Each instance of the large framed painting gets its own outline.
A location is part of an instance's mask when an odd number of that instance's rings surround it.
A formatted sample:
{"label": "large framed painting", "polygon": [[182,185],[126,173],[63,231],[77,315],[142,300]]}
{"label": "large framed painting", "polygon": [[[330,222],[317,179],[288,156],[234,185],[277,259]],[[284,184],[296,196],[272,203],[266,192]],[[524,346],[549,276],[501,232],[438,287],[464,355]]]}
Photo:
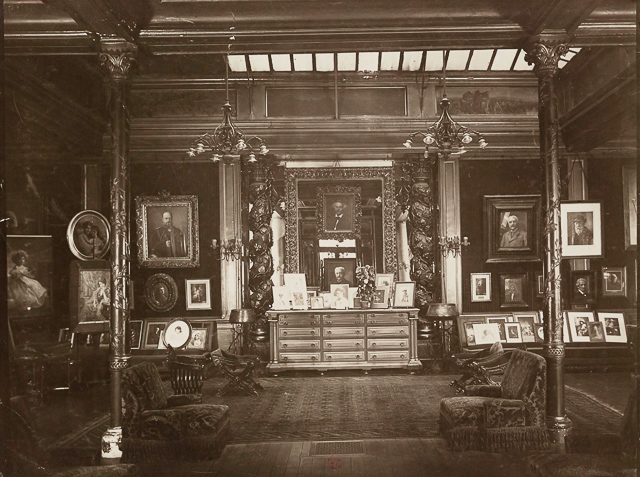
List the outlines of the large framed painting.
{"label": "large framed painting", "polygon": [[73,255],[82,260],[91,260],[102,259],[107,255],[110,244],[110,225],[107,219],[103,215],[96,211],[90,210],[84,210],[75,215],[70,222],[67,229],[67,238],[68,244]]}
{"label": "large framed painting", "polygon": [[487,263],[506,262],[529,262],[540,261],[540,195],[504,195],[502,196],[484,196],[485,235],[484,233],[485,257]]}
{"label": "large framed painting", "polygon": [[337,240],[352,239],[359,239],[361,235],[361,188],[345,186],[326,186],[317,188],[317,203],[316,214],[318,239],[333,239]]}
{"label": "large framed painting", "polygon": [[103,325],[109,323],[111,310],[111,270],[109,262],[105,260],[96,260],[84,261],[76,260],[70,264],[70,289],[69,294],[70,324],[73,331],[87,331],[103,329]]}
{"label": "large framed painting", "polygon": [[626,165],[622,167],[623,177],[623,200],[625,236],[625,250],[635,250],[637,246],[637,166],[633,165]]}
{"label": "large framed painting", "polygon": [[355,272],[357,262],[355,258],[326,258],[323,260],[324,272],[324,278],[323,291],[329,291],[332,284],[346,284],[350,287],[357,285],[356,282]]}
{"label": "large framed painting", "polygon": [[52,315],[52,286],[53,268],[52,237],[48,235],[7,235],[7,304],[9,317],[31,317]]}
{"label": "large framed painting", "polygon": [[178,196],[163,195],[159,196],[140,196],[136,198],[136,213],[138,262],[141,267],[156,268],[186,268],[199,266],[199,236],[198,201],[196,195],[182,195]]}
{"label": "large framed painting", "polygon": [[603,256],[603,238],[602,227],[601,206],[600,202],[570,201],[560,203],[562,251],[562,258],[598,258]]}

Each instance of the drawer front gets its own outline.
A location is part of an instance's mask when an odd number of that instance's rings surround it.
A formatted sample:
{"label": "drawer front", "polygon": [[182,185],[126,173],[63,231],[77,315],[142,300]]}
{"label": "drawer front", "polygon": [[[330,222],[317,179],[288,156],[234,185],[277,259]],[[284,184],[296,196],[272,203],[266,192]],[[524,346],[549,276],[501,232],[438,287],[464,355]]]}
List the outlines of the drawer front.
{"label": "drawer front", "polygon": [[356,314],[348,314],[336,315],[329,314],[323,316],[322,319],[324,325],[364,325],[364,316]]}
{"label": "drawer front", "polygon": [[408,313],[400,313],[369,313],[367,316],[367,322],[369,325],[384,324],[393,324],[408,325],[409,323]]}
{"label": "drawer front", "polygon": [[325,339],[323,343],[323,348],[326,350],[340,349],[351,348],[355,348],[364,349],[364,340],[362,339],[359,340],[353,339],[329,340]]}
{"label": "drawer front", "polygon": [[288,350],[309,349],[320,350],[320,340],[279,340],[279,348],[282,350]]}
{"label": "drawer front", "polygon": [[349,361],[347,362],[361,361],[365,361],[365,354],[364,350],[360,352],[343,352],[325,351],[323,354],[324,362],[342,362]]}
{"label": "drawer front", "polygon": [[389,336],[393,335],[396,336],[409,336],[409,326],[389,326],[383,327],[369,326],[368,329],[368,337]]}
{"label": "drawer front", "polygon": [[364,327],[323,327],[323,337],[364,337]]}
{"label": "drawer front", "polygon": [[409,349],[409,344],[408,339],[387,339],[368,338],[368,350],[387,349]]}
{"label": "drawer front", "polygon": [[285,328],[283,329],[279,329],[279,337],[320,337],[320,328]]}
{"label": "drawer front", "polygon": [[406,361],[409,359],[409,355],[408,351],[376,351],[368,350],[368,359],[370,362],[389,361]]}
{"label": "drawer front", "polygon": [[320,362],[321,357],[320,353],[285,353],[281,352],[279,355],[279,361],[284,363],[293,362]]}
{"label": "drawer front", "polygon": [[318,326],[320,323],[321,315],[311,314],[313,315],[294,315],[282,314],[284,315],[279,315],[278,324],[283,327],[310,326]]}

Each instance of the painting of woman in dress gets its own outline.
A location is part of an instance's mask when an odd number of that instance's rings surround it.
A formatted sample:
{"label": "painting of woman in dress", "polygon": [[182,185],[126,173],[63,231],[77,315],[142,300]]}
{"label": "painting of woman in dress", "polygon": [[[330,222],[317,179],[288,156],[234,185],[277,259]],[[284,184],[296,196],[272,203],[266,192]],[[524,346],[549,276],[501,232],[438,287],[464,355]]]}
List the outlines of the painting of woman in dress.
{"label": "painting of woman in dress", "polygon": [[27,265],[29,256],[25,250],[19,250],[11,253],[11,261],[13,266],[8,273],[8,290],[9,308],[19,311],[28,311],[40,308],[44,305],[48,296],[48,291],[35,277],[34,273]]}

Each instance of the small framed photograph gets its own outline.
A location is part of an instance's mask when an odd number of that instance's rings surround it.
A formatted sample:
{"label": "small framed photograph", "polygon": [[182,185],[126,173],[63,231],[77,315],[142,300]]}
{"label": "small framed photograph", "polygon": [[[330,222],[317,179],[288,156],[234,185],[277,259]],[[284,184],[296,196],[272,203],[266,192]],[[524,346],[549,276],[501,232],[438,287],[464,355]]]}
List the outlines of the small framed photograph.
{"label": "small framed photograph", "polygon": [[529,308],[528,295],[528,282],[526,273],[513,273],[509,274],[500,274],[500,309],[513,308]]}
{"label": "small framed photograph", "polygon": [[72,254],[80,260],[95,260],[104,258],[108,253],[110,245],[110,225],[108,220],[99,212],[90,210],[84,210],[75,215],[70,222],[67,229],[67,241]]}
{"label": "small framed photograph", "polygon": [[595,303],[597,298],[597,289],[596,270],[576,270],[570,272],[570,278],[571,304],[582,304]]}
{"label": "small framed photograph", "polygon": [[167,323],[166,321],[156,321],[151,320],[147,321],[146,330],[143,347],[143,349],[158,349],[160,344],[161,346],[162,336],[166,327]]}
{"label": "small framed photograph", "polygon": [[308,305],[306,278],[304,273],[285,273],[284,278],[285,285],[288,289],[291,297],[292,308],[295,310],[306,310]]}
{"label": "small framed photograph", "polygon": [[136,349],[140,349],[141,346],[143,321],[141,320],[130,320],[130,330],[131,348],[132,350]]}
{"label": "small framed photograph", "polygon": [[211,309],[210,279],[188,279],[185,281],[186,285],[186,310],[194,310]]}
{"label": "small framed photograph", "polygon": [[637,165],[630,164],[622,166],[623,202],[624,218],[625,240],[625,251],[634,250],[637,246]]}
{"label": "small framed photograph", "polygon": [[535,332],[536,342],[540,343],[544,342],[544,324],[542,323],[536,323],[534,324]]}
{"label": "small framed photograph", "polygon": [[394,275],[392,274],[388,274],[378,273],[375,277],[375,283],[376,287],[381,287],[385,286],[389,288],[390,292],[392,290],[394,282]]}
{"label": "small framed photograph", "polygon": [[501,343],[506,343],[506,328],[505,328],[507,321],[507,317],[487,317],[487,323],[494,324],[498,326],[498,341],[503,342]]}
{"label": "small framed photograph", "polygon": [[209,337],[209,328],[192,328],[191,336],[187,345],[186,349],[203,350],[208,349],[208,345],[207,345]]}
{"label": "small framed photograph", "polygon": [[503,195],[499,196],[484,196],[485,234],[484,238],[486,263],[509,262],[523,262],[540,261],[540,246],[539,239],[542,235],[540,231],[540,195]]}
{"label": "small framed photograph", "polygon": [[111,268],[109,262],[105,260],[97,260],[85,261],[75,260],[70,263],[69,293],[70,307],[70,326],[75,331],[81,331],[90,327],[92,323],[108,323],[110,319],[111,303]]}
{"label": "small framed photograph", "polygon": [[397,308],[414,307],[414,300],[415,282],[396,282],[395,286],[393,306]]}
{"label": "small framed photograph", "polygon": [[349,286],[345,284],[332,284],[330,289],[331,297],[332,295],[331,304],[331,308],[336,309],[348,309],[349,305],[348,292]]}
{"label": "small framed photograph", "polygon": [[536,296],[539,297],[544,297],[544,291],[545,293],[544,286],[544,277],[542,273],[536,273]]}
{"label": "small framed photograph", "polygon": [[521,326],[519,322],[512,323],[506,323],[506,335],[507,343],[522,343]]}
{"label": "small framed photograph", "polygon": [[190,323],[185,318],[175,318],[168,323],[162,335],[162,340],[161,340],[165,347],[170,346],[175,349],[181,349],[187,345],[191,340],[192,328]]}
{"label": "small framed photograph", "polygon": [[627,297],[626,267],[602,267],[602,295],[606,297],[609,296],[620,296]]}
{"label": "small framed photograph", "polygon": [[355,273],[357,262],[355,258],[326,258],[323,260],[324,272],[324,291],[330,291],[330,284],[346,284],[350,287],[356,286],[356,280]]}
{"label": "small framed photograph", "polygon": [[568,201],[560,203],[560,210],[562,250],[562,258],[598,258],[603,256],[603,241],[601,211],[601,206],[600,202],[590,201]]}
{"label": "small framed photograph", "polygon": [[374,292],[372,304],[372,308],[388,308],[389,296],[389,286],[381,286],[376,288]]}
{"label": "small framed photograph", "polygon": [[589,334],[589,338],[592,343],[605,343],[605,337],[604,324],[601,322],[589,322],[588,325]]}
{"label": "small framed photograph", "polygon": [[171,196],[167,194],[158,196],[140,196],[135,198],[137,233],[138,258],[139,266],[149,268],[188,268],[199,267],[199,246],[198,200],[196,195],[187,195]]}
{"label": "small framed photograph", "polygon": [[318,295],[323,299],[323,304],[325,308],[330,308],[331,306],[332,294],[329,292],[322,292]]}
{"label": "small framed photograph", "polygon": [[290,290],[285,286],[272,286],[273,297],[273,301],[272,310],[287,310],[291,309],[291,297]]}
{"label": "small framed photograph", "polygon": [[313,309],[324,309],[325,305],[324,304],[324,300],[322,296],[313,296],[311,297],[310,298],[310,308]]}
{"label": "small framed photograph", "polygon": [[590,342],[588,323],[595,321],[593,312],[584,312],[565,312],[569,330],[572,342]]}
{"label": "small framed photograph", "polygon": [[604,324],[605,340],[606,342],[627,343],[627,338],[624,314],[622,313],[598,312],[598,320]]}
{"label": "small framed photograph", "polygon": [[491,273],[470,273],[471,281],[471,302],[491,302]]}
{"label": "small framed photograph", "polygon": [[520,324],[521,336],[523,343],[532,343],[536,341],[535,336],[534,323],[535,325],[535,313],[514,313],[514,320]]}
{"label": "small framed photograph", "polygon": [[475,337],[475,341],[476,345],[493,344],[500,341],[499,326],[495,323],[489,323],[485,324],[472,324]]}
{"label": "small framed photograph", "polygon": [[475,346],[475,333],[473,327],[474,324],[483,324],[487,323],[485,316],[468,315],[457,317],[458,334],[462,348],[469,346]]}
{"label": "small framed photograph", "polygon": [[317,230],[317,238],[330,240],[359,239],[361,232],[361,187],[337,186],[317,187],[317,206],[316,210]]}

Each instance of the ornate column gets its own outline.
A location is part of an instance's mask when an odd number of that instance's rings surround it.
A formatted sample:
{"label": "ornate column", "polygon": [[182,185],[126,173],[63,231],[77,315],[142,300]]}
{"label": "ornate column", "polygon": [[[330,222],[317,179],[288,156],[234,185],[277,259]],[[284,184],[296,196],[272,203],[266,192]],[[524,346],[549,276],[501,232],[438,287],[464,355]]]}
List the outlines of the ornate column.
{"label": "ornate column", "polygon": [[533,37],[527,49],[526,61],[534,66],[534,72],[538,78],[540,140],[541,158],[544,164],[546,197],[546,213],[544,230],[545,258],[544,262],[545,282],[544,315],[544,353],[547,364],[547,425],[552,441],[559,444],[564,444],[565,438],[571,428],[571,422],[565,414],[564,375],[565,348],[563,338],[563,323],[561,281],[561,259],[560,208],[561,190],[559,167],[557,102],[554,90],[559,58],[567,52],[566,36],[539,36]]}
{"label": "ornate column", "polygon": [[131,77],[131,67],[134,61],[137,47],[130,43],[123,41],[102,40],[100,44],[100,62],[107,72],[107,79],[110,89],[111,143],[111,174],[110,195],[112,232],[111,239],[111,302],[109,363],[110,367],[110,425],[102,440],[102,457],[104,463],[119,462],[122,455],[120,446],[122,435],[121,374],[128,365],[130,348],[129,325],[130,317],[128,295],[130,275],[130,251],[129,208],[130,198],[129,175],[129,124],[127,99]]}

